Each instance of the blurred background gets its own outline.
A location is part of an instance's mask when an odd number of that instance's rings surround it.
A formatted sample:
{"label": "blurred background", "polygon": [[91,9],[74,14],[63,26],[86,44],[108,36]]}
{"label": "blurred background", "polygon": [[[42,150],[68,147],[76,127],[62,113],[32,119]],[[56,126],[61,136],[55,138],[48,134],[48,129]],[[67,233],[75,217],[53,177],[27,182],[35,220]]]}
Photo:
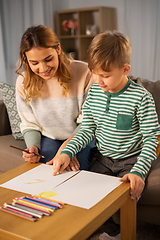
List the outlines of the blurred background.
{"label": "blurred background", "polygon": [[[33,25],[43,24],[48,27],[51,27],[58,35],[56,11],[65,11],[82,8],[105,7],[114,8],[115,12],[115,28],[125,34],[130,38],[132,46],[131,71],[130,75],[137,77],[148,79],[153,81],[160,80],[160,0],[98,0],[98,4],[96,0],[17,0],[0,0],[0,82],[5,82],[15,86],[16,78],[17,78],[15,71],[19,53],[20,40],[22,35],[27,28]],[[90,30],[90,26],[87,30],[87,35]],[[92,28],[93,32],[94,28]]]}

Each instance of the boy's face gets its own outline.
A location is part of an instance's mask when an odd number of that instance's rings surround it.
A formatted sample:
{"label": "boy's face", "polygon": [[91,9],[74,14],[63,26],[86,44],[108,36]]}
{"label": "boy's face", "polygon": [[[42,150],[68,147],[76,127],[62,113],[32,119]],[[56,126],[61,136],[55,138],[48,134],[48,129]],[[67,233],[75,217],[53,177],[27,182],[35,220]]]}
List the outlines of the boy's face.
{"label": "boy's face", "polygon": [[106,91],[112,93],[118,92],[124,88],[128,81],[128,79],[126,75],[129,71],[130,70],[130,66],[129,64],[125,64],[124,67],[120,68],[111,67],[111,71],[109,72],[107,72],[101,69],[102,68],[97,68],[92,71],[94,78],[95,82],[100,86],[102,90],[106,92]]}

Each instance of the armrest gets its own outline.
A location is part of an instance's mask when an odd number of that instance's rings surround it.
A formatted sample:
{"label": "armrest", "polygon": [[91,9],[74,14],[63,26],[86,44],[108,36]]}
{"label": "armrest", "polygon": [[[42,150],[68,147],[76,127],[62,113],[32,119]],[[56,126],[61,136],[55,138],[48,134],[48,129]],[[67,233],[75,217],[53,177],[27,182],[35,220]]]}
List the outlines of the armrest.
{"label": "armrest", "polygon": [[0,136],[5,135],[11,134],[12,133],[11,130],[10,124],[6,108],[4,102],[3,104],[3,100],[0,100]]}
{"label": "armrest", "polygon": [[152,95],[154,99],[156,107],[157,115],[158,113],[159,122],[160,124],[160,103],[159,99],[160,87],[160,80],[153,82],[154,81],[144,80],[146,79],[142,80],[142,84]]}

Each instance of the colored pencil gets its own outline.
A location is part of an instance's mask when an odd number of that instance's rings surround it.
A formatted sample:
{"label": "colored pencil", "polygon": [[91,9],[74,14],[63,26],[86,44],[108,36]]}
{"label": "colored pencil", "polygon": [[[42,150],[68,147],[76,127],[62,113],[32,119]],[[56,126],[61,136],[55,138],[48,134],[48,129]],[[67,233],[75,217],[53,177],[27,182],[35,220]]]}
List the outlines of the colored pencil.
{"label": "colored pencil", "polygon": [[16,203],[12,203],[13,205],[14,206],[27,211],[31,211],[31,212],[41,216],[41,218],[44,214],[42,211],[36,210],[30,207],[24,206],[20,204],[15,202]]}
{"label": "colored pencil", "polygon": [[36,207],[43,210],[47,210],[53,212],[53,209],[49,208],[50,207],[45,207],[41,205],[36,204],[26,200],[20,199],[19,198],[15,200],[17,200],[17,201],[28,204],[30,206]]}
{"label": "colored pencil", "polygon": [[32,221],[37,221],[37,219],[33,217],[29,217],[21,213],[19,213],[11,209],[2,207],[1,206],[0,210],[11,214],[15,216],[16,216]]}
{"label": "colored pencil", "polygon": [[25,203],[24,203],[14,200],[14,204],[13,202],[14,206],[16,204],[17,205],[21,205],[21,206],[30,208],[34,210],[39,211],[42,213],[44,214],[42,215],[48,216],[52,213],[50,211],[38,208],[36,206],[32,206]]}
{"label": "colored pencil", "polygon": [[40,218],[43,216],[41,215],[40,215],[28,210],[25,210],[17,206],[14,206],[10,204],[5,203],[4,205],[5,209],[7,207],[21,212],[24,213],[31,215],[33,218],[33,216],[36,217]]}
{"label": "colored pencil", "polygon": [[[31,153],[30,152],[24,149],[23,149],[10,145],[10,147],[15,148],[15,149],[23,151],[27,153]],[[46,158],[45,157],[39,154],[33,153],[33,154],[42,158]]]}
{"label": "colored pencil", "polygon": [[39,198],[35,198],[29,197],[28,196],[24,198],[29,199],[31,200],[39,203],[46,204],[47,206],[51,206],[55,207],[62,208],[62,207],[59,203],[55,202],[52,201],[51,203],[51,201]]}
{"label": "colored pencil", "polygon": [[57,201],[52,199],[39,196],[35,195],[32,195],[33,197],[43,199],[48,200],[52,202],[56,202],[62,205],[65,205],[65,203]]}
{"label": "colored pencil", "polygon": [[56,206],[52,206],[41,202],[35,201],[37,200],[32,200],[28,198],[23,198],[23,200],[26,200],[34,204],[38,204],[36,205],[46,207],[49,209],[51,209],[55,210],[57,207]]}
{"label": "colored pencil", "polygon": [[55,207],[48,206],[34,201],[28,199],[22,198],[20,200],[24,201],[30,204],[34,204],[33,205],[41,207],[52,212],[55,210]]}

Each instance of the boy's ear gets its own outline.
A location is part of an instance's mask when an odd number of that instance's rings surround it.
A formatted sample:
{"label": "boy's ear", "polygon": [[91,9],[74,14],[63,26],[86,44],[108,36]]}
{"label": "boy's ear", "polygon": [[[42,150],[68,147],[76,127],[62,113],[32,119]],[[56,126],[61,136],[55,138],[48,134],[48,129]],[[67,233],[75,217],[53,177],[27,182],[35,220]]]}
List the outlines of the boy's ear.
{"label": "boy's ear", "polygon": [[124,70],[123,74],[126,75],[128,74],[131,68],[131,66],[130,65],[126,63],[127,64],[124,64],[123,72]]}

